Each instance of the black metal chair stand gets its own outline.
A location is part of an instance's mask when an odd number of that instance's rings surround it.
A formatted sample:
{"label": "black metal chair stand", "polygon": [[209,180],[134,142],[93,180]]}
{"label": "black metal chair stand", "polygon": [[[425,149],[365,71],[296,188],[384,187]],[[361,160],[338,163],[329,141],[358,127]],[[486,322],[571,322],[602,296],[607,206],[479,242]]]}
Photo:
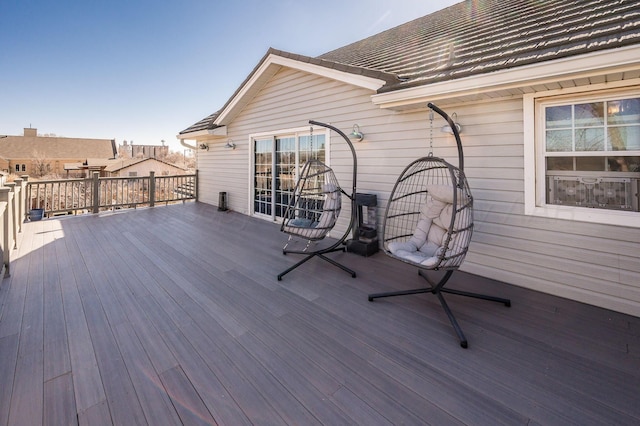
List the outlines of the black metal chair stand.
{"label": "black metal chair stand", "polygon": [[[347,135],[334,126],[310,119],[309,124],[325,127],[338,133],[345,141],[349,147],[353,158],[352,185],[352,191],[350,195],[339,187],[332,170],[320,162],[312,160],[306,163],[303,169],[301,178],[297,181],[296,192],[297,196],[292,199],[289,205],[281,228],[283,232],[308,240],[305,250],[287,250],[288,242],[283,249],[283,254],[303,254],[304,258],[278,275],[277,279],[281,282],[283,276],[315,257],[322,259],[335,266],[347,272],[355,279],[356,272],[325,255],[333,252],[346,251],[345,242],[357,220],[357,213],[355,204],[357,173],[357,159],[355,150]],[[330,176],[318,180],[325,184],[324,189],[320,190],[323,185],[316,183],[312,185],[311,195],[316,197],[322,194],[325,198],[323,205],[323,211],[318,220],[320,226],[306,228],[302,226],[290,226],[301,216],[306,216],[304,209],[298,206],[304,204],[301,200],[302,188],[306,187],[305,181],[307,177],[306,173],[310,174],[310,178],[317,180],[319,175]],[[343,194],[349,198],[351,205],[351,215],[349,224],[343,235],[334,243],[328,247],[315,250],[307,251],[311,242],[321,240],[335,225],[340,209],[339,197]],[[326,224],[322,225],[328,212],[333,219]],[[327,194],[336,192],[338,199],[333,199]],[[325,166],[325,170],[320,170],[320,166]],[[332,206],[327,209],[329,202]],[[316,214],[316,210],[309,213]]]}
{"label": "black metal chair stand", "polygon": [[343,240],[339,240],[336,244],[321,250],[313,252],[295,251],[291,251],[283,250],[283,254],[293,253],[296,254],[306,254],[307,256],[295,264],[279,274],[277,275],[278,281],[281,281],[283,276],[315,257],[322,259],[339,268],[350,274],[354,279],[356,276],[356,272],[332,259],[324,255],[326,254],[341,251],[343,252],[347,250],[344,246],[340,247],[338,246],[343,244]]}
{"label": "black metal chair stand", "polygon": [[453,270],[448,270],[438,283],[433,283],[429,277],[421,270],[417,271],[430,285],[430,287],[420,288],[402,291],[370,294],[367,299],[371,302],[375,299],[389,297],[427,293],[431,293],[436,295],[449,319],[459,339],[461,347],[468,348],[468,343],[466,338],[453,313],[449,307],[442,293],[448,293],[502,303],[508,307],[512,306],[510,300],[502,298],[476,293],[444,288],[445,285],[453,273]]}

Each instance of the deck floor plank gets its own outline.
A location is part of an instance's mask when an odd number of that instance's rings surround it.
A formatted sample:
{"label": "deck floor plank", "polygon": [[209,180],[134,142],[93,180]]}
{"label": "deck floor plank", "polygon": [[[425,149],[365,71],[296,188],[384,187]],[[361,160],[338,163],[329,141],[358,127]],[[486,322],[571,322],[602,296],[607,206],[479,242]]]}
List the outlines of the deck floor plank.
{"label": "deck floor plank", "polygon": [[[104,387],[95,354],[81,295],[81,287],[90,281],[82,260],[81,253],[74,239],[65,234],[64,245],[57,245],[56,250],[59,268],[61,288],[67,332],[71,365],[73,375],[75,400],[79,418],[91,419],[95,413],[102,413],[105,407],[107,408]],[[85,410],[91,410],[85,417],[83,414]]]}
{"label": "deck floor plank", "polygon": [[29,257],[29,264],[26,282],[22,283],[26,286],[23,315],[21,323],[20,338],[11,402],[9,423],[38,424],[43,421],[43,397],[31,399],[31,394],[44,395],[44,291],[44,250],[37,250],[42,247],[45,240],[42,224],[41,231],[32,238],[31,243],[32,253]]}
{"label": "deck floor plank", "polygon": [[127,323],[121,323],[114,327],[115,337],[123,357],[128,373],[131,378],[136,394],[144,413],[147,423],[153,425],[164,424],[180,424],[180,419],[176,412],[175,407],[161,382],[161,377],[155,370],[148,356],[137,337],[133,328]]}
{"label": "deck floor plank", "polygon": [[51,379],[45,382],[44,387],[44,398],[43,421],[43,425],[77,425],[78,419],[73,390],[73,380],[71,372]]}
{"label": "deck floor plank", "polygon": [[170,389],[169,395],[181,423],[187,425],[211,425],[217,423],[206,407],[197,391],[193,387],[191,382],[179,366],[177,366],[163,372],[160,376],[160,378],[165,389]]}
{"label": "deck floor plank", "polygon": [[11,404],[11,399],[15,388],[14,381],[19,341],[19,334],[17,333],[12,335],[0,338],[0,383],[3,383],[0,387],[0,424],[4,425],[8,424]]}
{"label": "deck floor plank", "polygon": [[117,299],[110,289],[111,271],[113,267],[104,261],[103,248],[93,243],[93,238],[85,238],[92,233],[89,230],[89,222],[71,231],[69,238],[74,238],[80,249],[89,280],[82,288],[81,296],[86,318],[97,363],[101,372],[105,393],[114,422],[118,424],[140,425],[147,424],[140,402],[136,395],[135,389],[127,370],[116,340],[114,328],[118,325],[126,321],[126,316]]}
{"label": "deck floor plank", "polygon": [[0,282],[0,425],[77,424],[83,425],[160,424],[351,424],[598,425],[603,424],[634,425],[640,423],[640,319],[460,272],[453,275],[451,287],[476,290],[513,299],[512,307],[450,295],[447,299],[469,340],[469,350],[461,349],[447,318],[435,297],[429,294],[367,302],[367,293],[405,289],[425,285],[415,269],[379,253],[367,258],[344,252],[329,255],[357,272],[357,279],[316,257],[277,281],[276,276],[302,258],[298,255],[281,253],[287,237],[276,224],[197,203],[25,222],[12,261],[12,275]]}
{"label": "deck floor plank", "polygon": [[58,267],[59,263],[57,259],[56,246],[60,244],[61,231],[53,226],[58,224],[54,221],[44,221],[48,226],[44,230],[50,238],[43,248],[44,258],[44,290],[44,378],[45,382],[71,372],[71,367],[68,346],[68,341],[63,302]]}

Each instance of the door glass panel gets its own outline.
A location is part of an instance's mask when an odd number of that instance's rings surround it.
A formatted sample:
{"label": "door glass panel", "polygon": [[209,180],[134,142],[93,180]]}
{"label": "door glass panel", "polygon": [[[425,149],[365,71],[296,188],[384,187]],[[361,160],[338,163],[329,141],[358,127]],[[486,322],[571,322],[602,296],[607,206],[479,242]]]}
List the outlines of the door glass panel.
{"label": "door glass panel", "polygon": [[276,196],[275,203],[275,217],[283,217],[286,209],[292,197],[295,184],[296,175],[295,162],[295,137],[285,137],[283,138],[276,138],[275,142],[276,158],[275,167],[276,171],[275,178],[275,192]]}
{"label": "door glass panel", "polygon": [[273,138],[267,139],[255,140],[254,145],[254,212],[267,215],[272,215],[272,188],[273,178],[272,170],[273,164]]}

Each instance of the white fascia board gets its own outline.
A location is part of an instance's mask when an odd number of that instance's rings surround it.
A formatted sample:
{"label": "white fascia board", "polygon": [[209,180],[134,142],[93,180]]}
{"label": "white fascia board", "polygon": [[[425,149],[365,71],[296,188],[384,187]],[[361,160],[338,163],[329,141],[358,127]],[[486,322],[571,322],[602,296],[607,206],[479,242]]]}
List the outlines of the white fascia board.
{"label": "white fascia board", "polygon": [[274,58],[273,63],[285,67],[294,69],[312,74],[321,76],[359,87],[375,91],[382,87],[386,82],[383,80],[333,69],[305,62],[302,62],[287,58],[271,55]]}
{"label": "white fascia board", "polygon": [[198,131],[181,134],[176,135],[177,139],[191,140],[195,140],[200,139],[208,135],[207,130],[202,130]]}
{"label": "white fascia board", "polygon": [[419,87],[400,90],[388,93],[372,95],[372,102],[382,108],[405,108],[412,105],[421,104],[442,99],[446,99],[520,87],[529,85],[551,83],[572,78],[588,77],[610,71],[623,72],[640,68],[640,45],[617,49],[601,51],[578,56],[540,63],[458,79],[434,83]]}
{"label": "white fascia board", "polygon": [[227,127],[225,126],[221,126],[210,130],[206,130],[208,131],[208,135],[216,137],[222,137],[227,136]]}
{"label": "white fascia board", "polygon": [[198,140],[205,139],[213,137],[222,137],[227,136],[227,126],[222,126],[214,129],[208,129],[176,135],[176,139],[193,140]]}
{"label": "white fascia board", "polygon": [[275,54],[270,54],[246,83],[218,116],[215,121],[216,125],[226,123],[229,116],[242,101],[247,96],[251,96],[250,94],[264,77],[270,78],[272,76],[283,67],[289,68],[303,72],[321,76],[370,90],[376,91],[385,84],[384,80],[350,73],[329,68],[280,56]]}

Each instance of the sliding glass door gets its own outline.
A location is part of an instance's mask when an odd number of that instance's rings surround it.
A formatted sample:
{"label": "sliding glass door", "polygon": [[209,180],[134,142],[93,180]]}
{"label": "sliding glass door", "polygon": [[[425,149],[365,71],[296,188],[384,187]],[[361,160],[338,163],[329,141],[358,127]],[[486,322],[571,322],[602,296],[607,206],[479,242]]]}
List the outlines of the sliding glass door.
{"label": "sliding glass door", "polygon": [[325,162],[325,134],[310,135],[296,133],[288,135],[276,135],[257,138],[253,139],[254,158],[253,177],[253,207],[255,215],[263,215],[275,220],[283,217],[293,194],[298,174],[305,162],[311,159],[318,159]]}

